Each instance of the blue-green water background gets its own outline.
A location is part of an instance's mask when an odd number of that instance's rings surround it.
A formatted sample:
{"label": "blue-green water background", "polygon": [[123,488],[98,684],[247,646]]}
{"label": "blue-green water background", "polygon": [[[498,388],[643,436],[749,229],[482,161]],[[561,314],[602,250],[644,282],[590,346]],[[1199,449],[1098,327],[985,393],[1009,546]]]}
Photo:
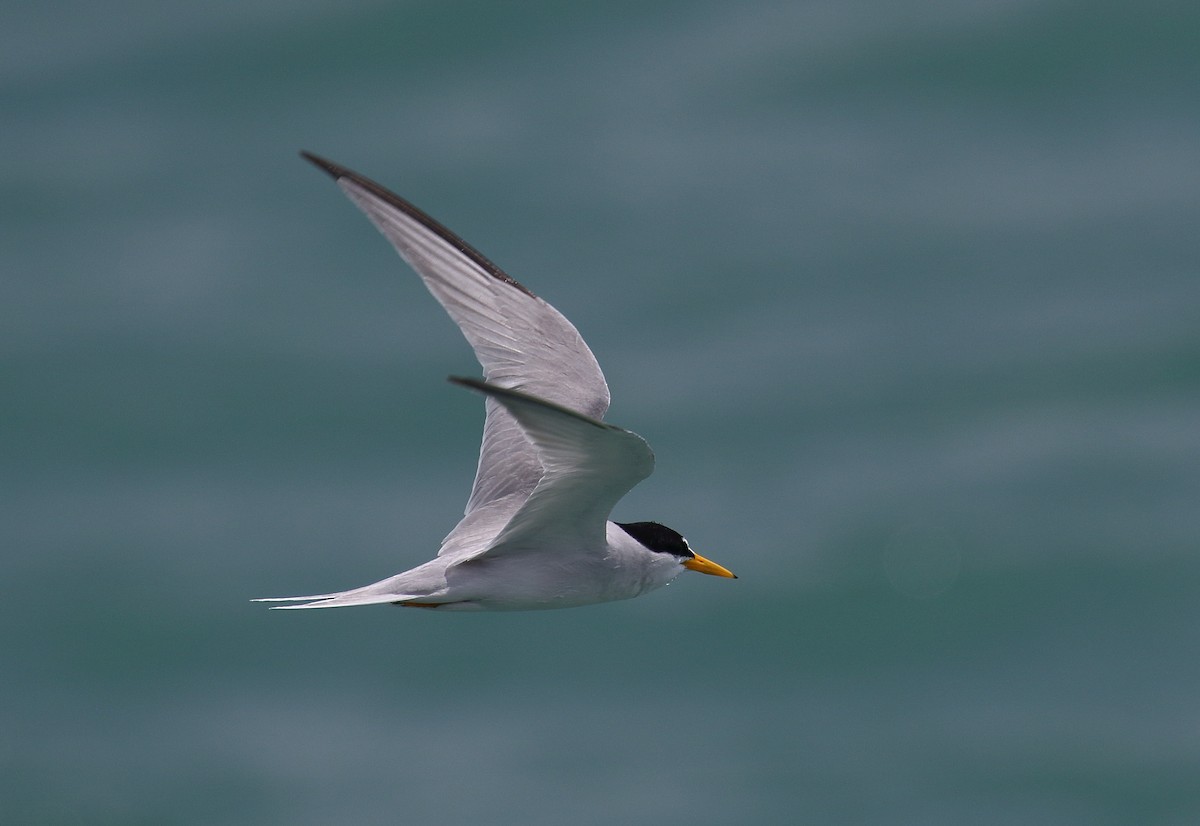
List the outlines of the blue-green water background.
{"label": "blue-green water background", "polygon": [[[16,824],[618,823],[1147,824],[1200,823],[1200,10],[1194,3],[966,2],[282,3],[6,3],[0,28],[0,345],[2,349],[0,822]],[[610,419],[647,437],[660,469],[619,506],[617,518],[664,520],[742,579],[689,576],[642,600],[553,613],[445,616],[382,608],[303,613],[268,612],[248,598],[354,587],[425,560],[459,515],[473,470],[482,406],[442,377],[477,371],[467,346],[411,273],[328,180],[295,156],[306,147],[375,177],[433,213],[573,319],[603,363],[614,395]]]}

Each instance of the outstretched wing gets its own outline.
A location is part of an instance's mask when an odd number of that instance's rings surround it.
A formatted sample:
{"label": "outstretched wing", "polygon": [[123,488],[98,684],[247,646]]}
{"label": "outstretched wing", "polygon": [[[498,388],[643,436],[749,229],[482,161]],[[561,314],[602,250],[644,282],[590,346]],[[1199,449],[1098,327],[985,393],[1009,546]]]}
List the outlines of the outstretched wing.
{"label": "outstretched wing", "polygon": [[[517,282],[451,231],[399,196],[349,169],[304,151],[302,156],[331,175],[350,199],[362,210],[414,270],[459,327],[481,363],[487,382],[497,387],[518,390],[595,419],[603,418],[609,404],[609,392],[598,363],[573,325],[553,307]],[[538,454],[505,406],[489,396],[477,474],[465,512],[468,516],[477,508],[518,493],[518,499],[532,492],[544,475]]]}
{"label": "outstretched wing", "polygon": [[511,414],[535,448],[544,473],[536,487],[481,556],[494,556],[528,550],[561,548],[568,549],[604,548],[606,521],[617,501],[654,470],[654,455],[646,442],[637,434],[578,413],[563,406],[530,395],[472,379],[452,378],[452,382],[480,391]]}

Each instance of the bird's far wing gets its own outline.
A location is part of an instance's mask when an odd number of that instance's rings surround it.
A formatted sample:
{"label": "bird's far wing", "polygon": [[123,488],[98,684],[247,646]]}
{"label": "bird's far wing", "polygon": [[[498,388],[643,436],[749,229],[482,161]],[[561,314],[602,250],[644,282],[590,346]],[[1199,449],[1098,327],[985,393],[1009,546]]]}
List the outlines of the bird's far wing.
{"label": "bird's far wing", "polygon": [[614,504],[654,469],[654,456],[647,443],[635,433],[582,415],[567,408],[533,396],[472,379],[452,378],[452,382],[480,391],[512,414],[536,449],[544,474],[534,491],[480,556],[492,556],[560,545],[565,548],[603,548],[607,521]]}
{"label": "bird's far wing", "polygon": [[[476,354],[487,381],[495,386],[519,390],[596,419],[602,418],[608,407],[609,392],[599,365],[573,325],[558,311],[508,275],[448,229],[405,200],[380,185],[340,165],[306,152],[302,156],[331,175],[420,277],[461,330]],[[543,476],[537,454],[505,407],[489,398],[478,469],[466,512],[513,494],[527,495]]]}

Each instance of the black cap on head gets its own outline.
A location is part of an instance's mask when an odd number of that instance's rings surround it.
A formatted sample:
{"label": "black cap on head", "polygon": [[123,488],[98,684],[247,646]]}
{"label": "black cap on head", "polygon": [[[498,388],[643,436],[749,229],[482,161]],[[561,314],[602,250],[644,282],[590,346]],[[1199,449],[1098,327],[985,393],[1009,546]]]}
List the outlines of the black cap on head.
{"label": "black cap on head", "polygon": [[633,523],[615,523],[636,540],[651,551],[670,554],[683,559],[691,558],[695,556],[682,535],[670,528],[655,522],[637,522]]}

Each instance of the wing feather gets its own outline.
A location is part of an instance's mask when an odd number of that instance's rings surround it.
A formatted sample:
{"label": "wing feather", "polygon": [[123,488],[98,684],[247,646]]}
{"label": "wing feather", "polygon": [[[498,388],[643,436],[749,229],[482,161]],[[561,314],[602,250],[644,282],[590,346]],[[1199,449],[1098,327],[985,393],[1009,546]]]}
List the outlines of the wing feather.
{"label": "wing feather", "polygon": [[654,454],[639,435],[578,413],[563,406],[516,391],[472,379],[452,378],[452,382],[480,391],[510,412],[535,448],[544,473],[536,487],[481,556],[492,556],[529,550],[553,549],[556,545],[580,550],[605,548],[606,521],[614,506],[626,493],[654,470]]}
{"label": "wing feather", "polygon": [[[331,175],[414,270],[458,326],[476,354],[487,382],[494,386],[517,390],[595,419],[601,419],[609,406],[609,390],[596,359],[573,325],[561,313],[516,281],[451,231],[399,196],[349,169],[309,153],[301,155]],[[488,404],[477,472],[465,513],[514,494],[529,495],[544,477],[538,453],[518,425],[510,409],[491,398]]]}

